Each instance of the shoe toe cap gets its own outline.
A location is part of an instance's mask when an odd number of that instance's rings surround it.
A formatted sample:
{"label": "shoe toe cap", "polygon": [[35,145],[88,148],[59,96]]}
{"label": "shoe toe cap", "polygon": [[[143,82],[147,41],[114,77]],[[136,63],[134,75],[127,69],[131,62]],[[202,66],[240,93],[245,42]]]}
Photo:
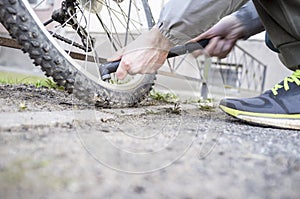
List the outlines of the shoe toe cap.
{"label": "shoe toe cap", "polygon": [[230,108],[235,109],[237,109],[236,105],[234,104],[236,104],[234,99],[223,99],[220,101],[220,105]]}

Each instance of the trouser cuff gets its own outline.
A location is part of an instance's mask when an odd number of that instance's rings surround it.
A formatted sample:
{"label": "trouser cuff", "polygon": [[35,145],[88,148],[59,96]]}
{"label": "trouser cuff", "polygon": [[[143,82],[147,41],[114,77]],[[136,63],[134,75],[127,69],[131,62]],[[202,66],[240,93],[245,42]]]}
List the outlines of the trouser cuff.
{"label": "trouser cuff", "polygon": [[296,70],[299,69],[300,63],[300,42],[294,42],[290,43],[282,45],[278,48],[281,54],[280,58],[287,67],[292,70]]}

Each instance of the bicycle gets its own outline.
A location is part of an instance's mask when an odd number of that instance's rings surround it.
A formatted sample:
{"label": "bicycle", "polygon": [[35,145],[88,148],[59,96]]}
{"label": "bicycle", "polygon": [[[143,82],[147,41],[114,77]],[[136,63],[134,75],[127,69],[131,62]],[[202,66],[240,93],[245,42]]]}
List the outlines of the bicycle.
{"label": "bicycle", "polygon": [[[76,97],[90,103],[96,104],[98,106],[121,107],[134,106],[143,100],[151,90],[154,84],[156,78],[156,74],[151,74],[130,76],[120,82],[113,74],[108,77],[109,81],[103,77],[103,71],[101,67],[106,63],[106,59],[116,51],[122,48],[137,37],[145,29],[150,29],[154,24],[154,20],[147,0],[63,0],[57,9],[52,12],[48,19],[43,22],[36,15],[34,10],[45,3],[48,0],[41,0],[33,6],[26,0],[2,0],[0,3],[0,21],[8,31],[14,40],[6,38],[0,37],[0,45],[15,48],[20,48],[34,60],[34,64],[41,67],[46,76],[50,76],[59,86],[63,86],[69,93],[73,93]],[[105,72],[105,74],[115,72],[116,66],[111,70]],[[184,45],[181,54],[187,51]],[[239,65],[234,63],[234,67]],[[108,69],[105,65],[104,69]]]}
{"label": "bicycle", "polygon": [[[67,0],[63,0],[60,7],[54,11],[47,21],[42,23],[37,17],[31,4],[26,0],[4,0],[0,2],[0,21],[8,31],[12,38],[16,40],[18,44],[6,40],[10,47],[19,47],[33,59],[35,65],[40,66],[47,76],[50,76],[59,86],[63,86],[69,93],[74,93],[75,96],[88,102],[95,103],[101,106],[133,106],[142,100],[150,91],[155,79],[155,74],[141,75],[131,77],[114,85],[115,78],[109,83],[101,80],[98,67],[102,63],[106,62],[106,58],[110,52],[114,52],[123,47],[139,35],[143,29],[148,29],[155,25],[147,0],[95,0],[91,1]],[[95,29],[104,31],[105,35],[101,35],[94,31]],[[43,4],[46,0],[42,0],[33,8],[38,8],[38,6]],[[52,27],[46,28],[52,24]],[[101,40],[104,36],[107,38]]]}

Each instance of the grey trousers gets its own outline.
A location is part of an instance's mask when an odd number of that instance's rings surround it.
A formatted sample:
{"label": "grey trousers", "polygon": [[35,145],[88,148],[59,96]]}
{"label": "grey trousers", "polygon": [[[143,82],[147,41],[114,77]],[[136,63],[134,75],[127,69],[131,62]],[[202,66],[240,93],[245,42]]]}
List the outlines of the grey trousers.
{"label": "grey trousers", "polygon": [[289,69],[293,70],[300,69],[300,0],[253,0],[258,13],[265,28],[269,35],[270,39],[274,45],[280,52],[279,56],[281,60]]}

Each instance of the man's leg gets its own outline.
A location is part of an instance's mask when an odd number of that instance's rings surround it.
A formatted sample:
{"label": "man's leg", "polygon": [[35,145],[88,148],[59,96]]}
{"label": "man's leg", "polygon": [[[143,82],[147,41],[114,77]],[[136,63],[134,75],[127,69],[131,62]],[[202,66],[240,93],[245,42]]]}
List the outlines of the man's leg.
{"label": "man's leg", "polygon": [[275,0],[271,1],[259,0],[253,0],[257,10],[275,48],[279,50],[283,63],[290,69],[295,71],[291,76],[286,78],[280,83],[270,90],[257,97],[240,99],[225,99],[220,102],[220,108],[225,112],[230,115],[245,121],[259,125],[293,129],[300,129],[300,47],[300,12],[299,14],[300,1],[287,1]]}
{"label": "man's leg", "polygon": [[300,14],[299,10],[300,6],[300,0],[290,1],[274,0],[270,1],[262,0],[253,0],[253,2],[269,36],[269,38],[274,45],[274,47],[280,51],[280,57],[283,62],[289,69],[293,70],[300,69],[296,66],[300,65],[300,55],[299,57],[300,49]]}

